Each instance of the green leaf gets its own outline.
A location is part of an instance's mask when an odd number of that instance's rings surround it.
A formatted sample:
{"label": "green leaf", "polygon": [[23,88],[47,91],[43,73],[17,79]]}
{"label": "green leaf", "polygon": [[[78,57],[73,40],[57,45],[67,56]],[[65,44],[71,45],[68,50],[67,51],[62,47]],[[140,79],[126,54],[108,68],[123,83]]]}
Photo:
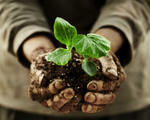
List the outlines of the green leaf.
{"label": "green leaf", "polygon": [[81,35],[76,35],[78,36],[74,37],[73,42],[73,47],[75,47],[76,51],[80,54],[84,56],[86,56],[94,58],[98,58],[104,56],[106,56],[110,49],[110,41],[108,41],[105,37],[94,34],[87,34],[87,36],[85,35],[79,34]]}
{"label": "green leaf", "polygon": [[77,31],[75,27],[70,24],[70,23],[63,19],[59,17],[58,16],[55,20],[54,25],[54,33],[55,37],[59,42],[68,46],[72,44],[72,38],[76,36],[77,35]]}
{"label": "green leaf", "polygon": [[47,61],[51,61],[58,65],[66,65],[69,61],[71,58],[71,52],[66,49],[62,48],[57,48],[56,50],[51,53],[50,53],[45,57]]}
{"label": "green leaf", "polygon": [[96,65],[94,62],[84,60],[82,64],[82,69],[90,76],[94,76],[96,73],[97,72]]}

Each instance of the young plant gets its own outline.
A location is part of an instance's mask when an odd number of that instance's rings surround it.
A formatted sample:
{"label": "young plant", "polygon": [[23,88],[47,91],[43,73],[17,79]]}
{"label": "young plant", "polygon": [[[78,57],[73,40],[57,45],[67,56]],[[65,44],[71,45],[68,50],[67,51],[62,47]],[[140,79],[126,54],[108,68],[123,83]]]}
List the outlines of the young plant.
{"label": "young plant", "polygon": [[57,40],[61,43],[65,45],[66,45],[66,49],[62,48],[58,48],[54,51],[46,56],[46,60],[49,61],[51,61],[58,65],[60,65],[62,66],[67,64],[71,59],[72,54],[71,52],[74,47],[77,52],[78,53],[84,57],[83,63],[82,64],[82,68],[89,76],[93,76],[96,74],[97,70],[96,65],[94,62],[90,61],[87,60],[90,58],[99,58],[103,56],[106,56],[110,49],[110,43],[107,39],[102,36],[90,33],[90,34],[85,35],[81,34],[77,34],[77,31],[75,27],[65,20],[59,17],[58,16],[55,20],[54,25],[54,35]]}

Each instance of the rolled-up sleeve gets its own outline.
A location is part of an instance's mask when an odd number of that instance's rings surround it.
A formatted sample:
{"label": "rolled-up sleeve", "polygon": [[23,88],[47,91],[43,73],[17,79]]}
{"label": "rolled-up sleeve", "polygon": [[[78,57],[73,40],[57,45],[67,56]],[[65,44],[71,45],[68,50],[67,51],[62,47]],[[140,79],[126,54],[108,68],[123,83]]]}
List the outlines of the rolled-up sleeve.
{"label": "rolled-up sleeve", "polygon": [[51,34],[51,32],[47,23],[47,22],[38,2],[38,0],[0,0],[0,38],[2,41],[4,48],[12,54],[17,56],[18,52],[19,49],[21,45],[27,38],[36,33],[42,32],[48,34],[46,33]]}
{"label": "rolled-up sleeve", "polygon": [[150,4],[149,0],[107,0],[107,1],[103,8],[101,9],[100,14],[96,22],[91,31],[92,32],[94,32],[100,28],[107,26],[110,26],[115,28],[121,31],[124,35],[126,39],[126,47],[124,47],[123,53],[119,54],[120,59],[123,65],[125,65],[129,63],[136,49],[140,42],[144,41],[146,35],[149,30],[150,26]]}

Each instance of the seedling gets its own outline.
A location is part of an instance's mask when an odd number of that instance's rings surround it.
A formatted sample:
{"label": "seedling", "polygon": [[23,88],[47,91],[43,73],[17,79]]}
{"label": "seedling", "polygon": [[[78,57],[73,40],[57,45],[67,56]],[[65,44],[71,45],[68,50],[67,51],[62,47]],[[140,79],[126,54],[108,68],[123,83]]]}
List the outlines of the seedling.
{"label": "seedling", "polygon": [[58,16],[55,20],[54,25],[54,35],[57,40],[61,43],[65,45],[66,45],[66,49],[64,48],[58,48],[52,52],[50,53],[45,57],[47,61],[49,61],[53,62],[58,65],[63,66],[67,64],[71,59],[72,55],[72,49],[75,48],[76,52],[83,56],[84,59],[82,64],[82,68],[89,76],[93,76],[96,74],[97,70],[95,62],[89,61],[89,58],[99,58],[103,56],[106,56],[110,49],[110,43],[105,37],[95,34],[90,33],[90,34],[85,35],[81,34],[77,34],[77,31],[75,27],[65,20],[59,17]]}

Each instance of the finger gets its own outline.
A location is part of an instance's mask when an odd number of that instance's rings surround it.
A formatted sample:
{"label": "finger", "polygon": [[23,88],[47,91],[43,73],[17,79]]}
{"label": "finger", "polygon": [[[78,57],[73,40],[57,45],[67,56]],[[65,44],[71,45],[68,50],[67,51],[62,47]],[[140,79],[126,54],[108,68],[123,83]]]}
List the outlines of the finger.
{"label": "finger", "polygon": [[35,86],[31,86],[30,89],[30,93],[32,90],[32,93],[40,97],[40,96],[43,97],[49,96],[53,94],[55,94],[65,87],[65,81],[64,81],[60,79],[56,79],[51,83],[50,84],[47,90],[47,88],[36,88]]}
{"label": "finger", "polygon": [[108,55],[103,57],[99,58],[99,60],[102,66],[102,70],[103,74],[110,78],[111,79],[117,79],[118,75],[117,70],[117,65],[116,65],[112,56],[109,52]]}
{"label": "finger", "polygon": [[43,47],[39,47],[35,49],[34,49],[31,54],[31,57],[32,61],[36,59],[36,57],[39,57],[37,56],[42,55],[43,57],[44,54],[54,50],[54,48],[47,48]]}
{"label": "finger", "polygon": [[117,84],[117,82],[115,81],[111,81],[105,82],[101,80],[94,80],[90,81],[87,85],[87,89],[93,91],[97,91],[97,92],[105,90],[113,91],[115,88]]}
{"label": "finger", "polygon": [[109,104],[113,102],[116,96],[115,94],[111,93],[107,94],[97,93],[91,92],[87,92],[84,97],[85,102],[86,102],[97,105],[102,104]]}
{"label": "finger", "polygon": [[53,106],[53,102],[51,98],[49,99],[43,103],[45,106],[52,107]]}
{"label": "finger", "polygon": [[118,59],[114,54],[113,57],[115,60],[115,62],[118,68],[118,76],[121,83],[126,79],[126,75],[125,72]]}
{"label": "finger", "polygon": [[75,95],[73,99],[63,106],[60,110],[60,112],[67,113],[68,113],[72,111],[76,111],[75,110],[79,109],[79,105],[78,105],[81,100],[81,95],[77,94],[79,95]]}
{"label": "finger", "polygon": [[[120,69],[119,76],[120,83],[122,83],[126,78],[126,74],[123,68],[120,66],[119,69]],[[119,64],[119,63],[118,62],[118,64]]]}
{"label": "finger", "polygon": [[32,100],[38,100],[40,102],[44,99],[48,97],[51,97],[51,93],[50,95],[49,92],[46,88],[37,88],[33,85],[31,85],[28,92],[29,92],[29,96],[30,96]]}
{"label": "finger", "polygon": [[47,102],[52,99],[50,99],[48,100],[44,100],[41,102],[40,102],[43,106],[48,107],[49,107],[48,103],[50,102]]}
{"label": "finger", "polygon": [[41,71],[43,70],[37,70],[35,67],[35,63],[32,63],[31,66],[30,75],[31,73],[30,77],[31,75],[31,84],[36,84],[38,88],[39,87],[40,87],[42,83],[44,76],[43,72]]}
{"label": "finger", "polygon": [[99,112],[104,110],[105,105],[95,105],[89,104],[85,103],[87,104],[83,104],[81,108],[82,110],[82,112],[90,113],[94,113]]}
{"label": "finger", "polygon": [[59,111],[59,109],[65,105],[67,103],[74,97],[75,93],[73,89],[71,88],[67,88],[65,89],[58,94],[54,96],[53,101],[51,99],[49,102],[49,106],[58,111]]}
{"label": "finger", "polygon": [[55,80],[51,83],[49,85],[48,89],[51,94],[55,94],[59,92],[59,90],[63,89],[64,87],[65,89],[66,84],[64,83],[66,82],[61,79],[53,79]]}

